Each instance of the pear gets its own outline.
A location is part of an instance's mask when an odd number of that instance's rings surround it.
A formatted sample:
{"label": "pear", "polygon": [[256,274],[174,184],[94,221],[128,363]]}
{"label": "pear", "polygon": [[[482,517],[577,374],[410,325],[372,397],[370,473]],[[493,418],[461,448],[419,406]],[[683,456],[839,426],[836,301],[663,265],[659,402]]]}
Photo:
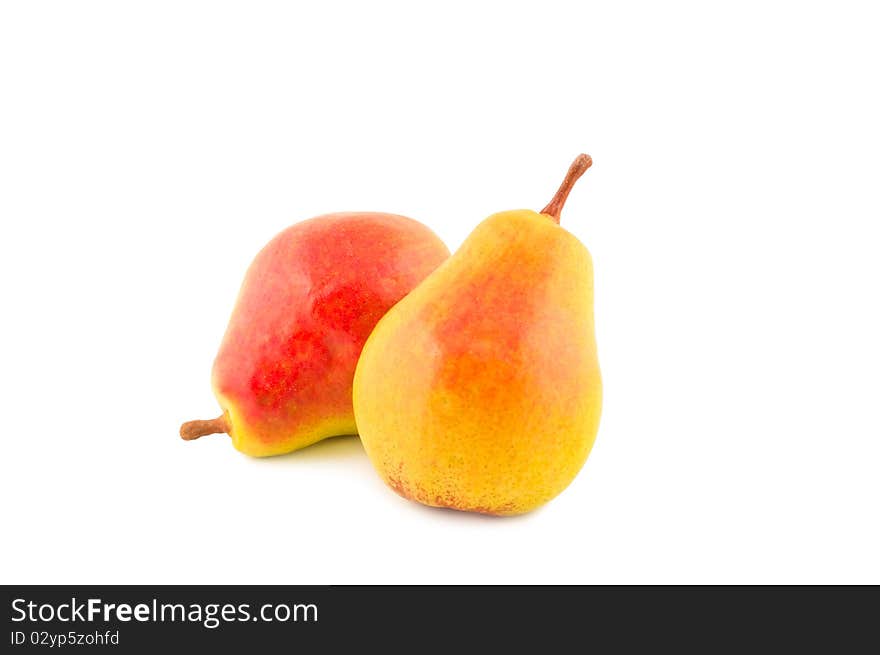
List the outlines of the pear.
{"label": "pear", "polygon": [[228,433],[235,448],[251,456],[269,456],[291,452],[325,438],[356,433],[352,404],[352,380],[358,356],[374,325],[390,308],[449,256],[449,250],[429,228],[408,217],[381,213],[336,213],[313,218],[293,225],[276,236],[258,253],[247,273],[213,367],[212,386],[223,412],[212,420],[185,422],[179,433],[187,441],[212,433]]}
{"label": "pear", "polygon": [[592,262],[590,254],[578,239],[559,225],[560,212],[572,186],[593,161],[588,155],[578,156],[556,194],[542,212],[519,210],[496,213],[479,224],[459,249],[381,319],[362,350],[354,378],[353,399],[357,427],[367,455],[385,482],[401,496],[427,505],[497,515],[514,515],[530,511],[560,494],[582,468],[594,442],[599,423],[602,389],[594,335]]}

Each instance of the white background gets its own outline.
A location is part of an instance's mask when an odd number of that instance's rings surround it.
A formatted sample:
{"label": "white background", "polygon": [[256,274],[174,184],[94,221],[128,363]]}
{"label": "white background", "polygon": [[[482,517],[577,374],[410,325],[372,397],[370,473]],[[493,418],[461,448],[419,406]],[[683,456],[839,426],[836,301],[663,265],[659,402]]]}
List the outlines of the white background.
{"label": "white background", "polygon": [[[176,2],[4,2],[0,11],[0,271],[2,278],[0,517],[0,581],[15,583],[880,583],[880,347],[878,17],[870,3],[587,3],[577,2],[356,3]],[[257,461],[235,452],[224,435],[185,444],[176,434],[181,421],[218,414],[209,384],[210,367],[246,265],[268,238],[295,221],[335,210],[396,211],[424,221],[455,249],[479,220],[497,210],[545,205],[573,156],[582,150],[596,161],[570,197],[562,220],[593,252],[596,275],[596,317],[606,400],[596,447],[581,474],[563,495],[530,516],[496,519],[425,508],[401,499],[381,484],[355,437],[330,441],[289,456]]]}

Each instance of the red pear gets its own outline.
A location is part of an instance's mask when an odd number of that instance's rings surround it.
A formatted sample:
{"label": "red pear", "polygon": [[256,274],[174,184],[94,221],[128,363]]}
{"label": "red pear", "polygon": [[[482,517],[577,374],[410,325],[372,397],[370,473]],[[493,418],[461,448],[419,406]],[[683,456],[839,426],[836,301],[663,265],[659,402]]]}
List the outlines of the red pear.
{"label": "red pear", "polygon": [[450,255],[447,248],[430,229],[416,221],[399,215],[354,212],[323,215],[291,226],[272,239],[255,258],[246,275],[213,368],[212,385],[223,412],[217,419],[184,423],[179,433],[187,441],[211,433],[229,433],[235,448],[254,457],[288,453],[329,437],[356,433],[352,404],[352,384],[355,368],[364,343],[381,317]]}

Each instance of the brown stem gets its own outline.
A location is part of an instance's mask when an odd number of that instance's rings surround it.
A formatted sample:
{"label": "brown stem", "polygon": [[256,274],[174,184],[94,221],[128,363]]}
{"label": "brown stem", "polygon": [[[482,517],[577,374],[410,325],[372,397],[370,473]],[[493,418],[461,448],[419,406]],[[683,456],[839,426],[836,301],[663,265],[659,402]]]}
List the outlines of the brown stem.
{"label": "brown stem", "polygon": [[187,422],[182,425],[180,429],[180,434],[181,438],[188,441],[197,439],[203,436],[218,433],[228,433],[230,429],[229,423],[224,412],[224,414],[214,419],[208,420],[196,420]]}
{"label": "brown stem", "polygon": [[569,168],[567,173],[562,183],[550,202],[541,212],[551,218],[558,224],[560,220],[561,211],[571,190],[575,183],[592,164],[592,159],[589,155],[583,154],[579,154]]}

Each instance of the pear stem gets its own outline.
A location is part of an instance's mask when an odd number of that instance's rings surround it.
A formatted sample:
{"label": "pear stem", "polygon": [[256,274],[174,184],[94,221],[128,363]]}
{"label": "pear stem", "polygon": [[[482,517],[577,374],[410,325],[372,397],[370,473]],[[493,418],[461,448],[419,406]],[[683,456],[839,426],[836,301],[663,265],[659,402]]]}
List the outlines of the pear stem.
{"label": "pear stem", "polygon": [[229,423],[225,414],[210,420],[195,420],[184,423],[180,429],[180,434],[181,438],[187,441],[194,440],[207,435],[219,433],[228,433],[230,429]]}
{"label": "pear stem", "polygon": [[540,212],[552,218],[558,225],[560,222],[561,211],[571,190],[575,183],[592,164],[592,158],[586,154],[580,154],[575,158],[558,190],[546,207]]}

